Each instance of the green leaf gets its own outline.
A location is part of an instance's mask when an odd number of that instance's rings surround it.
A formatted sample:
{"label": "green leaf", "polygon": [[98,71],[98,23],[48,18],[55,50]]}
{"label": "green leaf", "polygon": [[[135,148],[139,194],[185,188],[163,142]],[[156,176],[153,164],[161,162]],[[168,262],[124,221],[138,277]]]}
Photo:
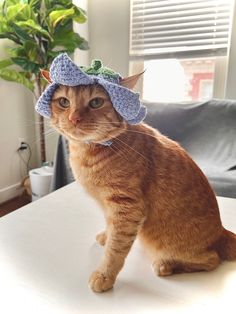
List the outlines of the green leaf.
{"label": "green leaf", "polygon": [[30,19],[35,19],[35,16],[33,11],[31,7],[27,4],[19,3],[18,1],[18,4],[12,5],[7,8],[6,17],[8,22],[20,20],[18,21],[24,21]]}
{"label": "green leaf", "polygon": [[54,11],[55,9],[56,8],[67,8],[71,7],[72,1],[70,0],[44,0],[45,5],[48,10],[50,10],[52,7]]}
{"label": "green leaf", "polygon": [[0,34],[0,38],[7,38],[14,42],[18,44],[20,44],[20,43],[17,37],[15,36],[13,35],[15,34],[5,33],[4,34]]}
{"label": "green leaf", "polygon": [[67,50],[63,49],[65,50],[51,51],[53,50],[48,51],[47,56],[51,58],[52,56],[52,60],[53,59],[58,56],[58,55],[62,53],[67,52]]}
{"label": "green leaf", "polygon": [[82,50],[88,50],[89,48],[89,46],[88,41],[81,37],[80,37],[82,40],[81,44],[78,45],[78,48]]}
{"label": "green leaf", "polygon": [[25,49],[21,46],[18,47],[10,48],[8,48],[6,49],[9,54],[11,58],[18,57],[25,57],[27,56],[26,53]]}
{"label": "green leaf", "polygon": [[31,36],[26,32],[28,31],[24,31],[22,28],[15,24],[12,25],[12,26],[15,33],[20,39],[20,40],[24,42],[25,41],[27,41],[32,40]]}
{"label": "green leaf", "polygon": [[79,8],[75,6],[74,5],[75,13],[73,17],[73,20],[76,22],[82,24],[80,23],[85,23],[87,19],[87,16],[85,11],[80,8]]}
{"label": "green leaf", "polygon": [[58,47],[60,47],[60,51],[64,49],[70,51],[68,52],[73,52],[76,48],[80,48],[80,46],[84,49],[88,48],[89,47],[85,44],[88,43],[81,37],[76,33],[72,30],[68,29],[65,30],[62,26],[62,28],[58,29],[54,35],[54,40],[51,45],[51,47],[54,51],[59,49],[55,48]]}
{"label": "green leaf", "polygon": [[15,57],[17,61],[18,59],[18,58],[26,60],[35,64],[40,64],[43,66],[45,62],[44,61],[45,54],[42,51],[41,52],[39,47],[35,42],[31,41],[26,41],[23,46],[16,47],[12,48],[8,48],[7,50],[12,59],[12,61]]}
{"label": "green leaf", "polygon": [[41,52],[39,47],[35,42],[31,41],[26,41],[24,44],[24,48],[26,52],[26,54],[29,60],[35,63],[39,63],[39,60],[43,63],[42,57],[39,56],[41,56]]}
{"label": "green leaf", "polygon": [[31,19],[26,21],[21,21],[14,23],[23,28],[23,30],[30,31],[33,33],[37,33],[42,35],[43,36],[52,40],[53,39],[48,32],[44,29],[37,23]]}
{"label": "green leaf", "polygon": [[0,63],[0,69],[2,69],[9,66],[13,64],[13,61],[10,59],[3,59],[5,60],[1,60]]}
{"label": "green leaf", "polygon": [[19,0],[5,0],[5,1],[7,7],[11,5],[18,4],[19,2]]}
{"label": "green leaf", "polygon": [[30,2],[29,0],[29,5],[33,8],[37,10],[41,9],[40,8],[41,2],[41,0],[31,0]]}
{"label": "green leaf", "polygon": [[[10,31],[10,29],[7,24],[6,19],[4,17],[0,16],[0,34],[3,36],[4,36],[5,33]],[[4,38],[5,38],[5,37],[1,37]]]}
{"label": "green leaf", "polygon": [[19,58],[15,57],[17,58],[12,58],[12,61],[26,71],[34,73],[38,73],[40,69],[41,66],[40,65],[30,61],[28,59],[24,58]]}
{"label": "green leaf", "polygon": [[49,20],[52,26],[55,27],[61,21],[65,19],[70,18],[75,14],[75,10],[72,8],[65,10],[58,10],[52,11],[49,15]]}
{"label": "green leaf", "polygon": [[18,15],[20,11],[24,9],[25,5],[20,4],[22,3],[18,3],[14,5],[12,5],[7,7],[6,16],[8,21],[14,20],[17,15]]}
{"label": "green leaf", "polygon": [[5,69],[1,69],[0,72],[0,77],[5,80],[15,82],[22,84],[26,87],[32,91],[34,90],[34,85],[32,81],[30,79],[26,78],[26,74],[21,72],[15,71],[17,70]]}

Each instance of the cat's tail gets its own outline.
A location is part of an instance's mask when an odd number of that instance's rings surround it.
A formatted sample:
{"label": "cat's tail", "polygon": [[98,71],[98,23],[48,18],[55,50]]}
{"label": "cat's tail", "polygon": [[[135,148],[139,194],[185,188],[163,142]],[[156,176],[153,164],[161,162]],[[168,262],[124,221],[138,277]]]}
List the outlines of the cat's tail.
{"label": "cat's tail", "polygon": [[236,260],[236,234],[232,233],[232,232],[225,229],[224,229],[222,234],[220,238],[215,245],[215,248],[217,252],[221,259],[222,260],[226,260],[230,261],[232,260]]}

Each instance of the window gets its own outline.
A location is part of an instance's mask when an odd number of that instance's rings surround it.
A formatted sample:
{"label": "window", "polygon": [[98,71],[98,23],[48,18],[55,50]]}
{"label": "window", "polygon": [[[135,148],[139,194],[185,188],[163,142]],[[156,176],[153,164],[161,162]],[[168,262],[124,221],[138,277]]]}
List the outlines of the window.
{"label": "window", "polygon": [[227,60],[227,51],[229,39],[231,15],[232,10],[233,0],[131,0],[131,9],[130,48],[130,72],[133,74],[146,69],[142,81],[139,86],[143,99],[151,101],[191,101],[208,99],[214,97],[224,97],[224,83]]}
{"label": "window", "polygon": [[144,73],[142,97],[144,100],[169,102],[182,101],[195,101],[200,99],[203,100],[212,98],[213,94],[214,80],[216,58],[204,58],[198,59],[161,59],[147,60],[143,62],[144,68],[147,71]]}

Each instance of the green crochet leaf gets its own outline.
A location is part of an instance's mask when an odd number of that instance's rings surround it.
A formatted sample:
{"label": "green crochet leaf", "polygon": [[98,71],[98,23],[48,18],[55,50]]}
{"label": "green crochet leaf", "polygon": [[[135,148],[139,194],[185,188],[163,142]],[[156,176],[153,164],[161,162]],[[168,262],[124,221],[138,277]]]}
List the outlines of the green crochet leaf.
{"label": "green crochet leaf", "polygon": [[106,78],[109,78],[116,79],[120,76],[119,73],[116,72],[109,68],[105,67],[103,67],[101,60],[95,59],[96,60],[92,60],[91,65],[90,67],[86,67],[82,66],[80,67],[82,71],[89,75],[101,75]]}

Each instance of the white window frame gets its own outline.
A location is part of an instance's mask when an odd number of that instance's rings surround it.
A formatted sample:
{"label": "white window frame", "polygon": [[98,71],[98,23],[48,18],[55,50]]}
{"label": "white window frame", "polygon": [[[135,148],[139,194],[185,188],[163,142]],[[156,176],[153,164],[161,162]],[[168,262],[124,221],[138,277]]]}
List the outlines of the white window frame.
{"label": "white window frame", "polygon": [[[234,70],[236,67],[236,58],[234,57],[236,54],[236,39],[234,42],[232,38],[236,38],[236,5],[234,0],[232,16],[231,20],[230,33],[229,47],[227,55],[222,55],[221,53],[215,54],[211,54],[210,52],[202,51],[189,51],[186,55],[186,53],[165,54],[145,56],[145,60],[152,59],[166,59],[171,57],[179,59],[195,58],[214,57],[216,58],[215,67],[214,79],[213,94],[213,98],[232,98],[236,99],[236,91],[235,87],[236,77],[236,71]],[[141,56],[130,56],[129,61],[129,73],[130,75],[144,71],[144,58]],[[140,93],[142,99],[143,89],[142,91],[143,82],[144,81],[140,80],[137,86],[136,90]],[[132,1],[130,1],[130,11],[132,8]],[[130,21],[130,37],[131,35],[131,19]]]}

